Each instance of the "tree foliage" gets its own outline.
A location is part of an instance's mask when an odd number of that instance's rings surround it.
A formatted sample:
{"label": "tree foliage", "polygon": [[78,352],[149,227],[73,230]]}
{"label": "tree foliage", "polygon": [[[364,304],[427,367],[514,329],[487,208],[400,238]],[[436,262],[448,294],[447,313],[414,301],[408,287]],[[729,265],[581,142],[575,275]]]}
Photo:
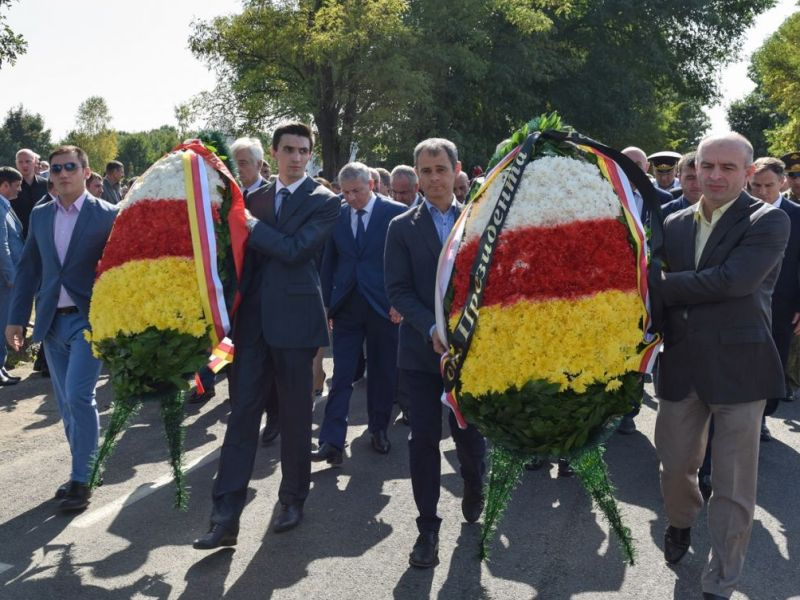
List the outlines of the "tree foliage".
{"label": "tree foliage", "polygon": [[750,72],[767,101],[775,108],[778,115],[783,117],[783,121],[770,128],[766,133],[770,151],[776,156],[800,148],[800,79],[798,75],[800,71],[800,11],[788,17],[784,22],[752,56]]}
{"label": "tree foliage", "polygon": [[651,150],[691,148],[709,125],[700,107],[717,99],[717,68],[734,59],[741,34],[775,0],[678,0],[674,2],[615,0],[462,0],[456,3],[437,0],[248,0],[241,14],[195,23],[189,45],[195,54],[217,70],[219,86],[197,100],[211,124],[233,135],[263,130],[287,116],[313,121],[319,133],[325,171],[330,174],[347,159],[351,141],[359,143],[360,157],[375,165],[409,162],[415,142],[432,135],[446,136],[456,142],[467,165],[486,162],[500,138],[534,115],[557,109],[567,122],[586,134],[616,146],[635,144]]}
{"label": "tree foliage", "polygon": [[118,137],[117,132],[110,128],[111,116],[105,100],[99,96],[91,96],[79,105],[76,117],[76,129],[68,133],[65,142],[79,146],[87,153],[92,170],[103,173],[106,163],[116,158],[118,151]]}
{"label": "tree foliage", "polygon": [[9,110],[0,129],[0,165],[14,165],[16,151],[22,148],[28,148],[44,156],[48,154],[51,148],[50,130],[44,128],[44,123],[41,115],[28,112],[20,105]]}
{"label": "tree foliage", "polygon": [[780,127],[785,124],[786,118],[778,113],[775,108],[757,88],[742,99],[732,102],[727,110],[727,120],[731,129],[744,135],[752,144],[754,148],[754,154],[758,157],[770,155],[769,142],[767,138],[767,132]]}
{"label": "tree foliage", "polygon": [[154,163],[181,141],[182,137],[176,128],[165,125],[159,128],[147,131],[129,133],[125,132],[119,132],[118,154],[116,158],[125,165],[125,171],[127,176],[140,175]]}
{"label": "tree foliage", "polygon": [[[0,13],[0,68],[5,64],[9,64],[13,65],[19,57],[27,51],[27,43],[21,35],[14,32],[6,22],[6,16]],[[0,11],[5,9],[11,4],[13,0],[0,0]]]}

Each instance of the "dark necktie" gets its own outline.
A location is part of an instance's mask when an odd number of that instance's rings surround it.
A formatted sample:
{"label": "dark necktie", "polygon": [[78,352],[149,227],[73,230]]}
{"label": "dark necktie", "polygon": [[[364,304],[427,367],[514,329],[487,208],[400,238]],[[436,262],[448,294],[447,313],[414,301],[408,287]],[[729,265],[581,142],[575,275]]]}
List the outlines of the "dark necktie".
{"label": "dark necktie", "polygon": [[356,242],[356,246],[359,251],[362,250],[364,242],[365,236],[365,228],[363,218],[367,211],[363,209],[359,209],[357,212],[357,219],[356,236],[355,238]]}
{"label": "dark necktie", "polygon": [[282,207],[283,202],[289,197],[290,193],[289,189],[284,187],[277,194],[275,198],[274,208],[274,212],[275,220],[278,221],[279,217]]}

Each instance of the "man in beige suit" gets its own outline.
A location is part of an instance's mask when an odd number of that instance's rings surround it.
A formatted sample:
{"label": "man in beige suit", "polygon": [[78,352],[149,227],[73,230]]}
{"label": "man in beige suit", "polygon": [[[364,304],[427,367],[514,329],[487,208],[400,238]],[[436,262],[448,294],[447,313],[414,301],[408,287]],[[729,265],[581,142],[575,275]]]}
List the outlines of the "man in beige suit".
{"label": "man in beige suit", "polygon": [[711,550],[702,578],[703,598],[711,600],[729,598],[740,576],[750,536],[755,505],[760,425],[766,398],[779,397],[783,389],[781,363],[771,335],[770,302],[790,228],[787,215],[741,191],[752,168],[753,148],[743,136],[733,133],[704,138],[697,150],[697,172],[703,195],[698,203],[668,216],[664,228],[664,271],[651,279],[655,315],[663,314],[664,347],[659,359],[660,372],[656,392],[660,400],[655,433],[656,448],[661,462],[661,486],[669,525],[665,535],[665,559],[674,565],[689,551],[690,530],[703,505],[696,473],[703,460],[710,417],[714,417],[715,429],[712,459],[713,494],[709,500],[708,515]]}

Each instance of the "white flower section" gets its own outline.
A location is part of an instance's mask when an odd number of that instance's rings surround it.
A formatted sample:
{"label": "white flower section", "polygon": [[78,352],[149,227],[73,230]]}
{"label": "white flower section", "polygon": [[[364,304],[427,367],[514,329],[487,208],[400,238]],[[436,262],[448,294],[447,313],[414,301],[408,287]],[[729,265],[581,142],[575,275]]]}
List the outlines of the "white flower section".
{"label": "white flower section", "polygon": [[[504,231],[526,227],[544,227],[581,221],[615,218],[621,214],[621,207],[618,198],[611,185],[593,164],[566,157],[542,157],[529,164],[524,171],[518,191],[504,226]],[[467,224],[464,239],[465,243],[480,236],[490,220],[495,204],[504,184],[506,173],[502,173],[494,180],[478,204],[473,207]]]}
{"label": "white flower section", "polygon": [[[122,210],[142,200],[186,200],[186,193],[182,157],[183,153],[179,151],[170,154],[162,158],[154,164],[140,177],[136,181],[120,204]],[[225,187],[222,179],[217,171],[209,165],[205,165],[211,204],[221,205],[222,199],[218,187]]]}

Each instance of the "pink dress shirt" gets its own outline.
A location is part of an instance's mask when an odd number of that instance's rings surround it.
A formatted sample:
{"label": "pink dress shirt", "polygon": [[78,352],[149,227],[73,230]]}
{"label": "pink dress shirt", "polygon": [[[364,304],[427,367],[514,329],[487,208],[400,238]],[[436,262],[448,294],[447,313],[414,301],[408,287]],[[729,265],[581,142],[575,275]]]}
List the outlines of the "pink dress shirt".
{"label": "pink dress shirt", "polygon": [[[54,204],[56,212],[54,222],[54,241],[60,263],[63,265],[68,250],[72,235],[82,207],[86,197],[86,193],[79,198],[66,210],[57,198]],[[60,308],[76,306],[74,302],[62,284],[60,291],[57,307]]]}

